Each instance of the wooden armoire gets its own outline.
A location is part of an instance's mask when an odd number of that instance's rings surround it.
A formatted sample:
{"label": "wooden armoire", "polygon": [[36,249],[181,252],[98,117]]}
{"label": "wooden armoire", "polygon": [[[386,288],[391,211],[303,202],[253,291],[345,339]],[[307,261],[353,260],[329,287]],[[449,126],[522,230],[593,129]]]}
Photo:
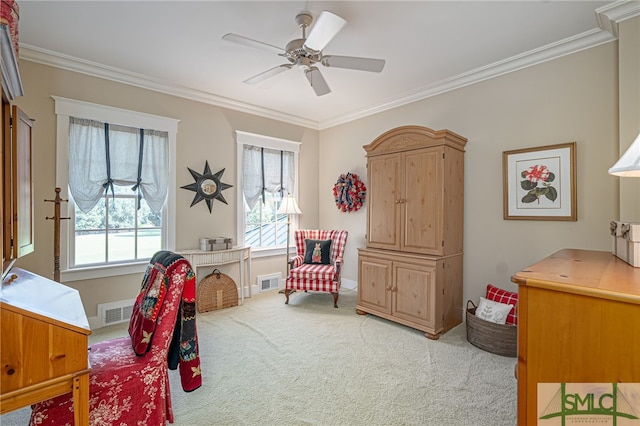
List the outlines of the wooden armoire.
{"label": "wooden armoire", "polygon": [[467,139],[448,130],[435,131],[421,126],[403,126],[386,132],[364,147],[367,159],[368,193],[366,248],[358,249],[358,299],[356,310],[359,314],[372,314],[423,331],[428,338],[437,339],[439,335],[462,322],[463,307],[462,303],[464,152]]}
{"label": "wooden armoire", "polygon": [[2,159],[0,163],[0,252],[2,256],[2,264],[0,272],[4,275],[16,259],[34,251],[34,203],[32,173],[32,120],[13,103],[14,99],[23,95],[24,91],[18,66],[17,33],[18,8],[14,1],[3,2],[0,17],[0,39],[1,85],[0,89],[1,107],[0,131]]}

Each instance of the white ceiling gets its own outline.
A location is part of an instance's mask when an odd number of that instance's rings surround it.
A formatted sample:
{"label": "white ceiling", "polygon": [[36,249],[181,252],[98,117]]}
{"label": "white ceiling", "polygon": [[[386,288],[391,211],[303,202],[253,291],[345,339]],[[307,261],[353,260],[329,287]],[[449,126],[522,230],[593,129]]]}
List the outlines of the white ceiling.
{"label": "white ceiling", "polygon": [[[39,1],[21,0],[19,33],[21,58],[54,65],[314,128],[324,128],[530,65],[614,40],[616,29],[611,23],[612,11],[624,9],[622,16],[639,13],[639,1],[612,4],[607,1],[294,1],[122,1]],[[284,48],[290,40],[302,37],[294,18],[302,11],[308,11],[316,18],[322,10],[328,10],[346,19],[347,24],[325,49],[324,54],[385,58],[386,66],[380,74],[336,68],[320,68],[333,93],[320,97],[316,96],[300,69],[293,68],[257,86],[245,84],[243,80],[287,61],[275,54],[223,41],[222,35],[232,32]]]}

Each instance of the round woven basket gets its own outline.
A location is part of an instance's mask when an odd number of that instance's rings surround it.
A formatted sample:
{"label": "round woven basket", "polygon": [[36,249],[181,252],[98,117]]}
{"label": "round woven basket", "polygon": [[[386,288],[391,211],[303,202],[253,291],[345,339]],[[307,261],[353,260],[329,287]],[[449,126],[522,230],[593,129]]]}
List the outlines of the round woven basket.
{"label": "round woven basket", "polygon": [[198,284],[197,291],[197,299],[196,304],[198,313],[201,313],[231,307],[238,305],[238,290],[235,282],[232,278],[225,274],[221,273],[218,269],[214,269],[214,271],[201,280]]}
{"label": "round woven basket", "polygon": [[476,306],[470,299],[467,303],[466,316],[467,339],[470,343],[479,348],[502,356],[513,357],[517,357],[517,326],[513,325],[499,324],[481,319],[475,316]]}

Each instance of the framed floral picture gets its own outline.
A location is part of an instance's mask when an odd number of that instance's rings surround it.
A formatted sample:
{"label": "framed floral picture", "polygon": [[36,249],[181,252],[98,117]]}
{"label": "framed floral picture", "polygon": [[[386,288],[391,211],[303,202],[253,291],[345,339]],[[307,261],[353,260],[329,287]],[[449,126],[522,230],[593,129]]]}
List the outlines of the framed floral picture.
{"label": "framed floral picture", "polygon": [[516,150],[503,152],[503,211],[504,219],[527,220],[554,220],[577,221],[577,213],[575,142]]}

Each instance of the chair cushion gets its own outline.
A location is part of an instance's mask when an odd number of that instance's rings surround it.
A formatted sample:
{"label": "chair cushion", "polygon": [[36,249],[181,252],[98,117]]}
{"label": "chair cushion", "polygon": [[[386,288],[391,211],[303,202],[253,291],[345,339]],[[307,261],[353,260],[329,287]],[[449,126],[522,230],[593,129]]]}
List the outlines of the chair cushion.
{"label": "chair cushion", "polygon": [[305,247],[304,264],[322,264],[326,265],[330,263],[330,257],[332,240],[329,239],[327,240],[305,239]]}
{"label": "chair cushion", "polygon": [[308,281],[329,281],[333,280],[336,272],[333,265],[327,264],[328,265],[320,264],[304,264],[296,268],[295,268],[290,271],[290,277],[295,280]]}

